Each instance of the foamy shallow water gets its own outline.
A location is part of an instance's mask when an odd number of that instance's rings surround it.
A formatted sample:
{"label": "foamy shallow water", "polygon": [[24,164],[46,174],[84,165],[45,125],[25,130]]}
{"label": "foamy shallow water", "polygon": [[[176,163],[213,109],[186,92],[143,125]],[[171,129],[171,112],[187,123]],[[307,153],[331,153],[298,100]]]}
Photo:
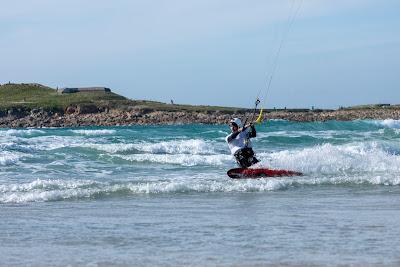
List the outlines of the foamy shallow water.
{"label": "foamy shallow water", "polygon": [[399,233],[400,135],[397,120],[374,121],[299,123],[272,121],[258,127],[258,136],[253,142],[262,166],[302,171],[305,176],[249,180],[230,180],[225,174],[228,169],[235,166],[224,142],[229,127],[200,125],[166,126],[100,127],[72,129],[0,129],[0,241],[0,265],[59,266],[188,266],[232,266],[285,265],[292,266],[315,265],[397,265],[400,261],[397,250],[400,244]]}

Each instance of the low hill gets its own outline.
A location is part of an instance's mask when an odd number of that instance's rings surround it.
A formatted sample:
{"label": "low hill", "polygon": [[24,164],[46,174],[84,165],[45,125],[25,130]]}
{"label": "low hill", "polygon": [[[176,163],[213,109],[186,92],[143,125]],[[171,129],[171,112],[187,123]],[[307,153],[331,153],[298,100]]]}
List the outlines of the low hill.
{"label": "low hill", "polygon": [[218,111],[230,113],[239,112],[245,112],[246,109],[230,107],[206,106],[178,105],[173,105],[155,101],[141,100],[132,100],[112,92],[82,92],[62,94],[58,93],[57,90],[40,84],[14,84],[5,84],[0,86],[0,110],[7,110],[15,108],[26,109],[30,110],[40,108],[48,111],[59,112],[64,112],[69,106],[81,106],[94,105],[100,110],[107,108],[110,109],[142,109],[162,111]]}
{"label": "low hill", "polygon": [[[147,112],[159,111],[176,112],[201,112],[211,114],[217,112],[224,114],[242,114],[246,112],[252,112],[252,109],[248,109],[233,107],[223,107],[219,106],[167,104],[161,102],[145,100],[132,100],[112,92],[100,91],[69,93],[61,94],[55,89],[40,84],[30,83],[17,84],[9,83],[0,85],[0,116],[12,113],[28,114],[32,109],[39,109],[56,113],[65,113],[70,106],[75,113],[77,108],[84,113],[95,113],[113,109],[122,111],[137,110],[141,110]],[[374,105],[364,105],[349,107],[342,107],[338,110],[346,111],[361,110],[399,109],[400,105],[379,104]],[[265,109],[265,113],[308,113],[332,112],[335,110],[319,109],[274,109]]]}
{"label": "low hill", "polygon": [[46,110],[62,111],[67,107],[71,105],[86,104],[107,105],[113,103],[126,103],[130,101],[126,98],[111,92],[87,92],[68,94],[59,94],[55,89],[38,84],[5,84],[0,86],[0,108],[4,109],[16,107],[33,108],[42,108]]}
{"label": "low hill", "polygon": [[[244,119],[253,117],[253,110],[233,107],[201,106],[168,104],[160,102],[143,100],[132,100],[109,91],[91,88],[73,93],[67,93],[63,94],[52,88],[38,84],[10,84],[0,85],[0,128],[39,127],[68,127],[91,126],[140,125],[181,124],[201,123],[212,124],[226,124],[233,117],[238,117]],[[272,109],[264,110],[264,119],[280,119],[299,122],[303,122],[337,120],[344,121],[360,119],[400,119],[400,106],[396,105],[380,104],[341,108],[337,110],[317,109]]]}

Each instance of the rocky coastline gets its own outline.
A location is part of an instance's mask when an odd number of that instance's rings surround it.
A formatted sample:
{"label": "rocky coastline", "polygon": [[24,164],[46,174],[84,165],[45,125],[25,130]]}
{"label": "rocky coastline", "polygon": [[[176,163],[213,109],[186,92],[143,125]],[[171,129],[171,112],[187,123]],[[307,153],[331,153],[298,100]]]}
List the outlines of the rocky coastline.
{"label": "rocky coastline", "polygon": [[[76,108],[66,110],[62,113],[47,111],[40,109],[25,110],[19,109],[13,109],[9,110],[5,113],[0,114],[0,128],[55,127],[105,126],[136,125],[162,125],[199,123],[204,124],[225,124],[233,117],[240,117],[251,116],[250,112],[239,112],[204,111],[200,112],[190,111],[161,111],[145,109],[120,110],[116,109],[109,110],[83,109]],[[264,119],[279,119],[298,122],[308,122],[333,120],[344,121],[363,119],[375,119],[379,120],[388,119],[400,119],[400,108],[395,108],[356,109],[322,110],[286,110],[268,111],[264,113]]]}

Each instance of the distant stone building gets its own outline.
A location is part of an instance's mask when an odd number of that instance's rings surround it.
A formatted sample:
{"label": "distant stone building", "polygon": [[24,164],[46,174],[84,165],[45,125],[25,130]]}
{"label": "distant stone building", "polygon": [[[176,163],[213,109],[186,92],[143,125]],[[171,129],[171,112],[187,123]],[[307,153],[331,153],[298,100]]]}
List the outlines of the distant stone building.
{"label": "distant stone building", "polygon": [[110,88],[104,87],[81,87],[71,88],[67,87],[65,88],[57,89],[58,93],[64,94],[67,93],[87,92],[111,92]]}

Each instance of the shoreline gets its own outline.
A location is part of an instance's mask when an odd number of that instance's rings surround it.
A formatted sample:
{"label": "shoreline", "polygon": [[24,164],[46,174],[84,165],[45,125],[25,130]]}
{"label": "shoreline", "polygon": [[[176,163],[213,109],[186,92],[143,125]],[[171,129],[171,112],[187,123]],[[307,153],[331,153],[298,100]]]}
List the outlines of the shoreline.
{"label": "shoreline", "polygon": [[[28,113],[24,112],[11,112],[0,117],[0,128],[21,128],[62,127],[103,126],[144,125],[163,125],[186,124],[200,123],[201,124],[227,124],[231,118],[236,117],[243,118],[247,116],[251,118],[252,112],[241,112],[233,113],[217,111],[205,111],[201,112],[189,111],[168,111],[144,110],[130,110],[126,111],[115,109],[92,113],[66,113],[62,114],[36,109]],[[295,122],[320,122],[332,120],[342,121],[363,120],[371,119],[374,120],[395,119],[396,120],[400,119],[400,108],[376,108],[372,109],[356,109],[292,111],[290,110],[268,111],[264,111],[264,120],[271,119],[280,119]]]}

